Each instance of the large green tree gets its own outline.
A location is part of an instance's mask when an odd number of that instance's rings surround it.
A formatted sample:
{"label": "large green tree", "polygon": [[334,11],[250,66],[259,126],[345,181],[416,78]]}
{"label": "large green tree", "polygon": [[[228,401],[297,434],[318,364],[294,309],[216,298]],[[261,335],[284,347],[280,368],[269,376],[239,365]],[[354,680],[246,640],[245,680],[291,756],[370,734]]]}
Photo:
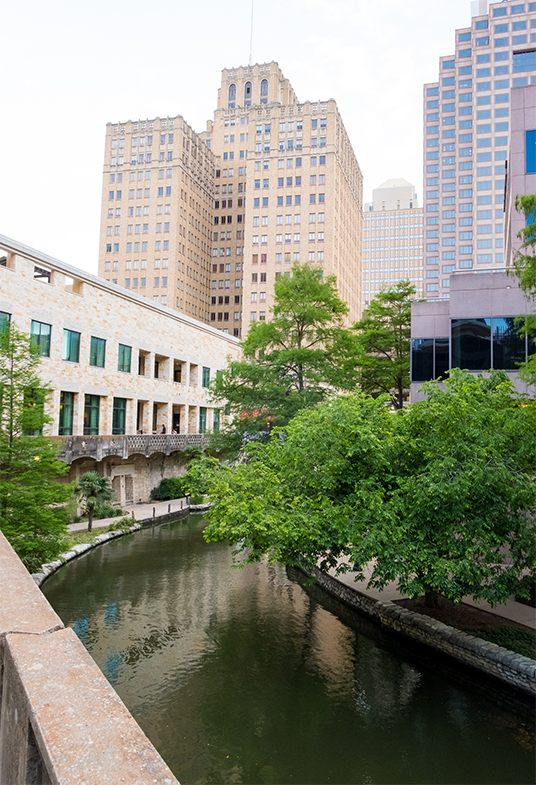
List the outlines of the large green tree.
{"label": "large green tree", "polygon": [[355,339],[350,330],[344,327],[343,318],[348,312],[348,307],[341,299],[337,291],[335,275],[323,277],[321,270],[305,266],[293,265],[291,276],[283,275],[274,282],[275,299],[270,321],[252,323],[243,345],[243,359],[232,363],[218,375],[212,386],[212,398],[217,403],[225,403],[234,419],[233,428],[241,444],[243,433],[266,432],[273,425],[285,425],[301,409],[312,407],[329,397],[338,389],[351,389],[355,384],[352,360],[355,350]]}
{"label": "large green tree", "polygon": [[398,282],[395,286],[378,294],[370,303],[361,320],[353,326],[358,335],[357,379],[362,390],[370,395],[389,394],[394,408],[401,409],[409,392],[410,378],[411,305],[416,289],[408,280]]}
{"label": "large green tree", "polygon": [[216,506],[208,513],[210,524],[205,534],[209,539],[236,543],[250,561],[264,557],[307,567],[319,563],[322,568],[372,568],[371,585],[380,588],[393,580],[409,597],[424,594],[430,604],[441,594],[457,602],[466,594],[497,604],[512,594],[527,594],[529,580],[536,572],[536,540],[535,536],[536,492],[533,469],[536,458],[536,408],[516,396],[505,372],[494,372],[488,380],[456,369],[443,387],[434,382],[426,384],[426,399],[398,412],[391,412],[387,397],[375,399],[359,394],[341,397],[299,414],[285,429],[285,439],[273,438],[269,444],[248,445],[248,462],[229,468],[207,458],[195,464],[189,472],[191,485],[209,492]]}
{"label": "large green tree", "polygon": [[57,445],[42,435],[43,428],[50,419],[45,413],[44,406],[48,391],[38,375],[40,360],[37,347],[32,345],[28,336],[7,323],[0,335],[0,528],[28,568],[35,569],[42,563],[56,556],[63,546],[69,515],[68,503],[72,497],[72,486],[57,481],[68,472],[68,467],[57,459]]}
{"label": "large green tree", "polygon": [[[516,209],[523,214],[526,220],[526,226],[518,232],[518,238],[522,241],[519,249],[514,252],[512,258],[513,271],[518,278],[520,287],[528,298],[536,304],[536,195],[529,195],[521,196],[517,195],[515,203]],[[525,363],[520,366],[520,374],[523,379],[530,384],[536,385],[536,353],[533,353]],[[532,342],[536,342],[536,315],[532,314],[523,318],[524,331]]]}

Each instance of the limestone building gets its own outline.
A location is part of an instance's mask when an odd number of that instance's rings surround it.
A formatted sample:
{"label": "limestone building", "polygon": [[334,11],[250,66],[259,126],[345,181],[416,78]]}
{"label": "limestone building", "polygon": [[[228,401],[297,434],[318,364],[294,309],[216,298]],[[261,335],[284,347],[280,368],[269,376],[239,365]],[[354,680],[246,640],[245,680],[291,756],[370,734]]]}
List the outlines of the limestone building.
{"label": "limestone building", "polygon": [[456,30],[454,52],[440,58],[438,81],[424,85],[424,188],[426,297],[449,299],[451,273],[458,270],[494,270],[504,268],[504,204],[505,164],[511,129],[511,88],[536,83],[536,2],[509,0],[488,4],[486,0],[477,0],[473,2],[471,26]]}
{"label": "limestone building", "polygon": [[362,303],[365,308],[378,292],[396,284],[399,280],[408,279],[415,285],[417,297],[422,297],[423,287],[423,210],[419,207],[414,185],[403,179],[389,179],[373,191],[372,201],[365,204],[363,232],[363,268]]}
{"label": "limestone building", "polygon": [[268,319],[276,277],[289,272],[293,262],[314,264],[337,276],[339,292],[350,308],[350,319],[358,319],[361,308],[362,176],[335,101],[299,103],[293,89],[276,62],[223,70],[216,111],[205,132],[196,135],[181,116],[107,125],[98,275],[239,337],[247,332],[251,321]]}
{"label": "limestone building", "polygon": [[45,433],[60,439],[63,460],[71,465],[71,480],[84,471],[95,470],[112,480],[119,501],[123,503],[147,499],[150,491],[165,476],[174,476],[182,472],[175,456],[188,446],[201,444],[203,433],[218,429],[224,414],[209,401],[208,386],[218,370],[225,367],[228,355],[237,360],[240,354],[239,342],[231,336],[147,298],[43,254],[0,235],[0,330],[7,320],[32,337],[41,355],[40,375],[51,391],[46,407],[52,420]]}

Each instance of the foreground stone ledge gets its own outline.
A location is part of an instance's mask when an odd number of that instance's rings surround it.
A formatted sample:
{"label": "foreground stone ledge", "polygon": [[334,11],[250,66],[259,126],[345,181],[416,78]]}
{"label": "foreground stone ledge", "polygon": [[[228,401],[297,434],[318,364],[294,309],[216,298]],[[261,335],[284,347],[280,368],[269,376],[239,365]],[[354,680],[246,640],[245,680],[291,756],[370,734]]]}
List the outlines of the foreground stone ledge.
{"label": "foreground stone ledge", "polygon": [[[6,637],[6,678],[12,685],[11,691],[24,695],[26,711],[19,711],[16,722],[9,706],[9,686],[6,698],[11,722],[17,725],[30,723],[51,782],[75,784],[120,783],[136,784],[156,782],[171,785],[176,779],[133,719],[120,699],[71,629],[64,629],[48,635],[23,635],[10,632]],[[7,763],[11,753],[7,749]]]}
{"label": "foreground stone ledge", "polygon": [[381,625],[446,654],[457,660],[499,680],[508,686],[536,698],[536,661],[513,652],[498,645],[468,634],[429,617],[406,609],[390,601],[376,600],[339,581],[334,577],[314,568],[310,573],[321,587],[347,605],[379,621]]}
{"label": "foreground stone ledge", "polygon": [[[0,785],[17,785],[21,783],[40,783],[44,785],[102,785],[106,783],[123,783],[127,785],[147,785],[151,783],[177,785],[177,780],[142,731],[72,630],[66,629],[36,585],[3,535],[0,532]],[[54,564],[65,564],[65,556]]]}

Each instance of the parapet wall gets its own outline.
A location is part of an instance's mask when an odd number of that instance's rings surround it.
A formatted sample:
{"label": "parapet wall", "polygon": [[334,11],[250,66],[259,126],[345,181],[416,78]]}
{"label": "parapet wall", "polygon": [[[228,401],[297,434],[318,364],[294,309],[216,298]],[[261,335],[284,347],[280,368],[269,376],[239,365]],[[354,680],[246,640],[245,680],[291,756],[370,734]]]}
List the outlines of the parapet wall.
{"label": "parapet wall", "polygon": [[357,609],[377,620],[385,627],[404,634],[410,638],[451,656],[457,660],[499,680],[506,684],[536,698],[536,661],[517,654],[493,643],[463,632],[427,616],[406,609],[390,601],[378,601],[339,581],[333,577],[316,569],[312,573],[319,586],[349,606]]}
{"label": "parapet wall", "polygon": [[142,731],[72,630],[66,628],[40,591],[4,536],[0,532],[0,785],[13,785],[17,783],[37,783],[45,785],[102,785],[106,783],[178,785],[177,780]]}

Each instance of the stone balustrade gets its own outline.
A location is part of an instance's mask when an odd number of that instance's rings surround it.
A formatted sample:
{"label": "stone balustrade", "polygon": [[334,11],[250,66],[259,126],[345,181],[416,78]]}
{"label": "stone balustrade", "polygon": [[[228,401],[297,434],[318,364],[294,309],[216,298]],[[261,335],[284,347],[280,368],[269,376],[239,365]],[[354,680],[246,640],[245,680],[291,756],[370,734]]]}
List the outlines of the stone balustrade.
{"label": "stone balustrade", "polygon": [[168,456],[175,452],[182,451],[188,447],[205,447],[208,443],[208,438],[202,434],[133,434],[131,435],[86,436],[52,437],[60,446],[59,458],[68,464],[72,464],[75,460],[83,458],[91,458],[98,462],[110,456],[115,456],[125,459],[136,454],[148,457],[156,453]]}
{"label": "stone balustrade", "polygon": [[44,785],[102,785],[108,783],[178,785],[177,780],[142,731],[72,630],[66,629],[4,537],[0,532],[0,785],[14,785],[18,783],[37,783]]}

